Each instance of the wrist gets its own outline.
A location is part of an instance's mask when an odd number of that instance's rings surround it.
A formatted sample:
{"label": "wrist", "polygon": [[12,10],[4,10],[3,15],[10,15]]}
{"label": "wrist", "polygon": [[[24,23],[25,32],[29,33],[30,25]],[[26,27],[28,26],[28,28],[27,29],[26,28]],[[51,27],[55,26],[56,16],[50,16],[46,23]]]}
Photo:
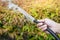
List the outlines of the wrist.
{"label": "wrist", "polygon": [[60,24],[58,22],[57,26],[58,30],[57,33],[60,33]]}

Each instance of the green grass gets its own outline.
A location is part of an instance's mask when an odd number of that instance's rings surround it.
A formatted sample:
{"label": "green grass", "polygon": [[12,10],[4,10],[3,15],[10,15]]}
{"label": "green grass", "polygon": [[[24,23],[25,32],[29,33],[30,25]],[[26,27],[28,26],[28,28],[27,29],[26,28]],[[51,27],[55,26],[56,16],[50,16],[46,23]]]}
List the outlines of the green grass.
{"label": "green grass", "polygon": [[[55,40],[50,34],[47,34],[43,32],[40,29],[36,27],[36,24],[33,24],[25,19],[23,15],[18,12],[15,12],[11,10],[8,10],[7,8],[4,8],[4,7],[0,7],[0,30],[2,30],[0,31],[0,35],[4,35],[4,36],[2,36],[2,38],[0,38],[0,39],[6,40],[6,38],[3,37],[6,37],[6,35],[8,35],[7,40],[8,40],[8,37],[11,39],[12,39],[12,40],[15,39],[15,40],[23,40],[23,39],[26,39],[26,40]],[[44,18],[49,18],[57,22],[60,23],[60,13],[59,12],[60,12],[60,8],[59,7],[56,7],[55,9],[54,8],[51,8],[49,6],[46,6],[46,8],[40,8],[40,7],[32,8],[32,7],[28,9],[29,11],[28,12],[30,15],[32,15],[34,18],[36,18],[36,19],[44,19]],[[39,8],[39,9],[38,9]],[[10,37],[11,37],[11,38]]]}

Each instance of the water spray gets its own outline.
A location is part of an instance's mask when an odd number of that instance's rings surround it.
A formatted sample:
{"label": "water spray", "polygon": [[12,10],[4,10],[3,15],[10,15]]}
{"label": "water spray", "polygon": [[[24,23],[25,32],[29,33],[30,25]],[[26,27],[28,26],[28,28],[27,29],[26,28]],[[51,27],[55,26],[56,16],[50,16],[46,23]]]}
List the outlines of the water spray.
{"label": "water spray", "polygon": [[[5,0],[9,2],[8,3],[7,7],[10,9],[19,11],[21,13],[30,21],[37,24],[39,23],[36,19],[27,13],[27,12],[17,5],[13,3],[12,4],[12,0]],[[55,34],[49,27],[45,30],[48,31],[56,40],[60,40],[60,39],[57,34]]]}

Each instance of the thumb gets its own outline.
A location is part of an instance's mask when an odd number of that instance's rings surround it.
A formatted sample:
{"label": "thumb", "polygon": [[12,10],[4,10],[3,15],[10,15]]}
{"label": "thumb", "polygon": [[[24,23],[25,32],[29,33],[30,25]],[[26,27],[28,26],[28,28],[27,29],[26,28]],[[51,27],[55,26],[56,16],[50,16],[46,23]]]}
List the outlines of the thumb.
{"label": "thumb", "polygon": [[39,20],[37,20],[38,22],[43,23],[44,23],[45,20],[43,19]]}
{"label": "thumb", "polygon": [[47,24],[49,26],[53,26],[57,23],[52,20],[47,18],[45,20],[45,24]]}

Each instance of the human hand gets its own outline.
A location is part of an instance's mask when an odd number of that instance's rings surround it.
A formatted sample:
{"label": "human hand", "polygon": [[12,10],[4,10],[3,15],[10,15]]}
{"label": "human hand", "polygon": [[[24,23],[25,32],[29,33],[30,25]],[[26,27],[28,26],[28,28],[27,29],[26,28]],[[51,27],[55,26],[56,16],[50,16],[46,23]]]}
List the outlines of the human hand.
{"label": "human hand", "polygon": [[41,29],[42,31],[46,31],[47,27],[48,27],[56,33],[60,33],[60,24],[57,23],[50,19],[46,18],[47,19],[39,20],[37,21],[41,22],[37,24],[37,27]]}

